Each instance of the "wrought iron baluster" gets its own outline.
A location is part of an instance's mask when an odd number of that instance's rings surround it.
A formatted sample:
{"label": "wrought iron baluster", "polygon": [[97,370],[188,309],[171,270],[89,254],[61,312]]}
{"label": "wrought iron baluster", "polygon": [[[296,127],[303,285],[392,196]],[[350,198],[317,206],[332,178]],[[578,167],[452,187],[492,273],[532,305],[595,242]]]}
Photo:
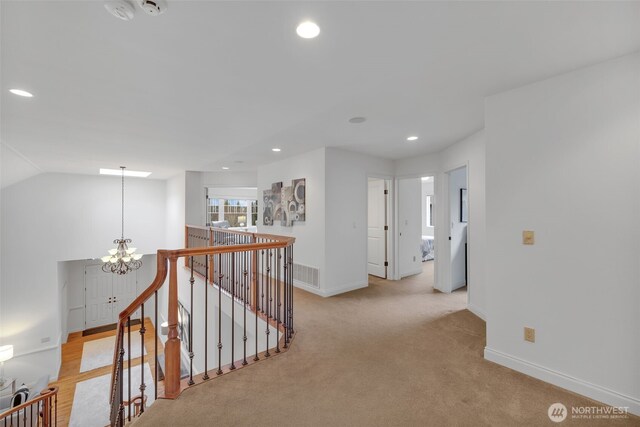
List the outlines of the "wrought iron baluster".
{"label": "wrought iron baluster", "polygon": [[270,336],[269,320],[271,313],[271,294],[270,290],[271,286],[271,271],[272,251],[270,248],[267,252],[267,274],[266,278],[267,294],[267,302],[266,325],[265,333],[266,337],[266,346],[265,357],[270,357],[269,346],[269,334]]}
{"label": "wrought iron baluster", "polygon": [[118,363],[119,370],[118,375],[119,388],[118,390],[119,396],[118,421],[118,425],[122,426],[124,423],[124,398],[123,400],[124,387],[123,383],[124,377],[123,373],[124,363],[123,364],[124,356],[124,339],[122,339],[119,344],[120,344],[120,353]]}
{"label": "wrought iron baluster", "polygon": [[194,258],[192,255],[190,258],[190,277],[189,281],[190,285],[190,311],[189,332],[188,330],[189,338],[189,355],[190,363],[189,378],[188,385],[194,385],[193,376],[193,360],[194,356],[193,349],[193,312],[193,289],[195,281],[194,274]]}
{"label": "wrought iron baluster", "polygon": [[255,298],[255,335],[254,333],[255,341],[255,355],[253,359],[255,361],[260,360],[258,354],[258,323],[259,303],[259,299],[258,297],[261,279],[260,275],[257,273],[260,271],[259,260],[259,251],[253,251],[253,256],[255,259],[256,267],[254,272],[255,276],[254,300]]}
{"label": "wrought iron baluster", "polygon": [[[222,336],[221,338],[222,328],[222,297],[221,299],[222,291],[222,285],[223,275],[221,270],[219,277],[218,296],[218,350],[218,366],[217,375],[221,375],[223,373],[221,367],[222,342]],[[218,260],[219,266],[222,266],[222,254],[218,254]]]}
{"label": "wrought iron baluster", "polygon": [[248,300],[248,257],[248,252],[243,252],[242,257],[244,266],[243,275],[243,298],[242,296],[243,304],[243,360],[242,365],[247,365],[246,353],[247,347],[247,331],[246,325],[247,319],[246,315]]}
{"label": "wrought iron baluster", "polygon": [[275,317],[276,321],[276,348],[275,352],[280,354],[279,337],[280,315],[281,306],[280,297],[280,275],[281,253],[279,248],[277,249],[276,264],[276,277],[275,281],[276,293],[276,313]]}
{"label": "wrought iron baluster", "polygon": [[205,338],[204,361],[204,371],[203,380],[209,379],[208,372],[208,289],[209,267],[209,255],[205,255],[205,299],[204,332]]}
{"label": "wrought iron baluster", "polygon": [[261,310],[263,314],[265,313],[264,298],[264,294],[265,280],[264,276],[265,270],[264,272],[265,264],[265,253],[264,249],[260,252],[262,252],[262,261],[261,265],[262,269],[261,279]]}
{"label": "wrought iron baluster", "polygon": [[235,340],[234,342],[235,334],[235,295],[236,291],[235,260],[235,254],[232,253],[231,257],[231,271],[233,276],[231,286],[231,315],[232,313],[231,322],[231,361],[230,370],[234,370],[236,369],[234,357]]}
{"label": "wrought iron baluster", "polygon": [[283,346],[285,349],[288,348],[288,321],[287,317],[288,301],[288,284],[289,280],[288,257],[288,247],[285,247],[283,253],[284,251],[283,276],[283,303],[282,322],[284,330],[284,341]]}
{"label": "wrought iron baluster", "polygon": [[[128,371],[128,399],[131,400],[131,383],[132,385],[131,376],[132,375],[131,368],[131,319],[130,315],[127,319],[127,355],[128,363],[127,361]],[[128,416],[129,422],[131,419],[131,405],[128,405]]]}
{"label": "wrought iron baluster", "polygon": [[[144,380],[144,339],[146,330],[144,320],[144,302],[141,306],[141,325],[140,329],[141,345],[141,364],[140,362],[141,381],[140,390],[142,401],[140,414],[144,413],[145,407],[144,402],[146,386]],[[129,396],[129,400],[131,400],[131,396]]]}

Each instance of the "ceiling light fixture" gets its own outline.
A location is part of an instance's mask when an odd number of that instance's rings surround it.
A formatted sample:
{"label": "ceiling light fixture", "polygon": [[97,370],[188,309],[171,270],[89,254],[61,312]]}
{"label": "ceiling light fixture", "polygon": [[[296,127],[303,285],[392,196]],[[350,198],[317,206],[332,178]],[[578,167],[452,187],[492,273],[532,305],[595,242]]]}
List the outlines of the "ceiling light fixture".
{"label": "ceiling light fixture", "polygon": [[27,98],[33,97],[33,94],[24,90],[18,89],[10,89],[9,91],[13,94],[24,97],[29,97]]}
{"label": "ceiling light fixture", "polygon": [[222,169],[225,170],[229,170],[229,167],[223,166]]}
{"label": "ceiling light fixture", "polygon": [[272,151],[275,152],[281,152],[281,149],[279,148],[272,148]]}
{"label": "ceiling light fixture", "polygon": [[[140,177],[144,178],[149,176],[152,172],[140,171],[124,171],[124,176],[129,177]],[[123,171],[122,170],[110,169],[100,168],[99,173],[102,175],[111,175],[118,176],[122,175]]]}
{"label": "ceiling light fixture", "polygon": [[354,124],[358,124],[362,123],[366,121],[366,118],[364,117],[353,117],[348,120],[348,122]]}
{"label": "ceiling light fixture", "polygon": [[409,136],[408,138],[407,136],[407,141],[414,141],[418,139],[418,136]]}
{"label": "ceiling light fixture", "polygon": [[296,29],[297,34],[302,38],[309,39],[317,37],[320,33],[320,29],[318,25],[313,22],[309,21],[301,22]]}
{"label": "ceiling light fixture", "polygon": [[129,248],[128,245],[133,240],[124,238],[124,201],[125,189],[124,185],[125,173],[125,167],[121,165],[122,183],[121,214],[122,221],[121,224],[121,238],[112,242],[117,245],[116,248],[108,250],[109,255],[102,257],[101,259],[103,263],[102,270],[105,272],[109,272],[120,275],[123,275],[140,268],[142,264],[140,260],[143,254],[135,254],[136,248]]}

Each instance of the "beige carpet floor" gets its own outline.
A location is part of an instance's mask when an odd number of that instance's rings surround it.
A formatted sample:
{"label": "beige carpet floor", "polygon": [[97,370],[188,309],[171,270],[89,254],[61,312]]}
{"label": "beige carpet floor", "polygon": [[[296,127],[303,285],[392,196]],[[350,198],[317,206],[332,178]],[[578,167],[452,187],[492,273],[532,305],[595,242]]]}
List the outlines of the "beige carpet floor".
{"label": "beige carpet floor", "polygon": [[290,350],[282,355],[188,389],[176,400],[159,400],[136,422],[135,426],[500,426],[583,425],[587,426],[640,425],[638,417],[613,420],[577,420],[568,418],[560,424],[551,423],[546,412],[552,403],[562,402],[566,407],[597,404],[588,399],[484,360],[485,323],[466,309],[466,290],[447,295],[432,290],[432,262],[426,262],[423,274],[397,282],[388,282],[372,278],[368,288],[325,299],[302,291],[295,292],[295,324],[297,335]]}

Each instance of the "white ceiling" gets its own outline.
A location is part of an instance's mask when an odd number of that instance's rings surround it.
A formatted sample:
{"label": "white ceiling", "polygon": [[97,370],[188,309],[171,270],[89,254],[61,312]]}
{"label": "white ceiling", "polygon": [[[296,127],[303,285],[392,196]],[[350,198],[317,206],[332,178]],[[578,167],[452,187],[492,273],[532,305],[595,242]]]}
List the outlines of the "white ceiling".
{"label": "white ceiling", "polygon": [[[137,8],[135,19],[126,23],[107,14],[101,1],[2,1],[1,41],[1,141],[12,147],[10,159],[18,155],[32,170],[95,174],[99,167],[151,170],[155,178],[165,178],[183,170],[219,170],[223,165],[239,171],[322,146],[336,146],[393,159],[437,151],[483,127],[483,98],[492,94],[640,49],[640,2],[461,3],[407,2],[192,2],[169,0],[166,14],[152,18]],[[321,25],[319,38],[307,41],[296,36],[295,26],[308,17]],[[31,90],[36,97],[28,99],[8,94],[9,87]],[[346,121],[353,116],[367,116],[367,122],[354,126]],[[415,133],[421,137],[416,143],[407,143],[404,138]],[[280,154],[270,152],[275,145],[284,149]]]}

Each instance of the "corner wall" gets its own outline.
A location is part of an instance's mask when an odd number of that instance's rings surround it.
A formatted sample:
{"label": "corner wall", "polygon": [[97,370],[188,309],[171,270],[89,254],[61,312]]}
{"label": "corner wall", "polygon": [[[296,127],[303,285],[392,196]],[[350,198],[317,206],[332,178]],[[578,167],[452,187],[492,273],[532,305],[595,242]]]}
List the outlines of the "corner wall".
{"label": "corner wall", "polygon": [[447,270],[451,254],[445,253],[444,248],[448,249],[449,223],[447,216],[448,192],[445,176],[446,172],[466,165],[468,174],[469,220],[467,228],[469,242],[468,275],[468,309],[484,320],[487,302],[485,272],[487,235],[486,230],[485,183],[485,132],[481,130],[440,152],[429,155],[399,160],[395,162],[395,173],[398,178],[433,175],[436,195],[434,206],[435,226],[435,257],[436,267],[435,288],[444,291],[449,289],[450,278],[443,272]]}
{"label": "corner wall", "polygon": [[326,148],[326,181],[325,194],[326,224],[325,233],[326,281],[325,296],[333,295],[368,286],[367,262],[368,176],[383,178],[393,178],[393,161],[335,148]]}
{"label": "corner wall", "polygon": [[[640,87],[640,53],[575,71],[488,98],[486,104],[487,161],[487,272],[488,294],[486,358],[509,367],[611,405],[628,406],[633,413],[640,414],[640,285]],[[522,230],[535,230],[535,246],[521,245]],[[536,328],[536,343],[523,341],[524,326]]]}

